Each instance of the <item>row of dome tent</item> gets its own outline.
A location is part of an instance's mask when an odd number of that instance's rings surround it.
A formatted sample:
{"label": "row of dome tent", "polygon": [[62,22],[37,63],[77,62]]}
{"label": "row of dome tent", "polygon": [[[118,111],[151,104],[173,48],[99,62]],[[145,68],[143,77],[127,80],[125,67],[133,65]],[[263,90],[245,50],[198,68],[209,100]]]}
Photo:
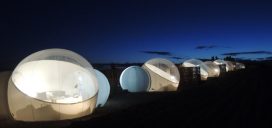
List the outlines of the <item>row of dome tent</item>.
{"label": "row of dome tent", "polygon": [[[0,92],[7,91],[7,97],[1,97],[2,100],[7,100],[8,111],[14,120],[29,121],[46,121],[72,119],[91,114],[96,108],[105,104],[110,94],[110,85],[106,76],[101,72],[93,68],[89,62],[81,56],[71,51],[63,49],[47,49],[32,54],[21,61],[16,67],[12,73],[7,84],[7,90],[1,90]],[[200,69],[201,80],[205,80],[209,77],[218,77],[222,71],[231,71],[235,69],[242,69],[246,67],[241,63],[236,63],[228,61],[218,60],[213,62],[209,61],[204,62],[194,59],[187,60],[181,65],[177,66],[169,60],[159,58],[148,60],[148,61],[141,66],[131,66],[122,71],[119,81],[122,89],[131,92],[142,92],[165,91],[176,91],[182,85],[182,81],[180,81],[180,73],[179,68],[196,67]]]}
{"label": "row of dome tent", "polygon": [[[21,61],[16,67],[10,76],[9,80],[6,84],[0,86],[7,86],[7,90],[1,90],[1,92],[6,91],[7,96],[1,97],[1,107],[8,108],[9,114],[6,118],[10,118],[21,121],[50,121],[70,119],[76,118],[88,115],[92,113],[96,107],[103,106],[106,102],[110,93],[110,86],[107,79],[103,73],[93,68],[90,63],[78,54],[68,50],[62,49],[47,49],[45,50],[39,51],[30,55]],[[2,118],[2,112],[0,112]]]}
{"label": "row of dome tent", "polygon": [[142,67],[136,66],[131,66],[125,69],[122,73],[120,77],[120,84],[123,90],[126,90],[130,92],[135,92],[150,91],[148,92],[157,91],[177,91],[179,85],[182,85],[182,80],[180,84],[180,73],[179,68],[187,68],[196,67],[200,69],[199,73],[201,80],[207,80],[208,77],[219,77],[220,73],[241,69],[245,69],[245,65],[241,63],[221,60],[215,60],[214,62],[210,61],[202,62],[201,60],[193,59],[186,60],[182,65],[177,66],[169,60],[159,58],[155,58],[148,61],[144,63]]}

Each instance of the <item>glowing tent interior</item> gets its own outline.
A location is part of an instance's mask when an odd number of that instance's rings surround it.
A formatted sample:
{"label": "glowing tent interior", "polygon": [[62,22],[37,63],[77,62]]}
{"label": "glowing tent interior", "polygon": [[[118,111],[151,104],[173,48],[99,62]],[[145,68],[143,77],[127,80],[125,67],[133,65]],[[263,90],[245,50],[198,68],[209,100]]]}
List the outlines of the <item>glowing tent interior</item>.
{"label": "glowing tent interior", "polygon": [[148,60],[142,67],[149,73],[151,80],[151,85],[149,91],[176,91],[178,87],[180,80],[180,75],[178,69],[175,64],[168,60],[159,58],[155,58],[155,59]]}
{"label": "glowing tent interior", "polygon": [[220,75],[220,71],[219,66],[214,63],[215,62],[210,61],[206,61],[203,63],[211,69],[209,73],[209,77],[218,77]]}
{"label": "glowing tent interior", "polygon": [[186,60],[182,65],[184,67],[195,67],[199,66],[200,68],[201,81],[202,80],[207,80],[207,79],[211,73],[212,72],[210,68],[204,64],[201,60],[193,59],[188,59],[190,60]]}
{"label": "glowing tent interior", "polygon": [[39,121],[60,120],[76,118],[92,113],[96,105],[98,86],[97,79],[92,67],[83,57],[71,51],[62,49],[47,49],[32,54],[21,61],[14,70],[9,81],[8,88],[8,103],[11,115],[15,120],[30,121]]}

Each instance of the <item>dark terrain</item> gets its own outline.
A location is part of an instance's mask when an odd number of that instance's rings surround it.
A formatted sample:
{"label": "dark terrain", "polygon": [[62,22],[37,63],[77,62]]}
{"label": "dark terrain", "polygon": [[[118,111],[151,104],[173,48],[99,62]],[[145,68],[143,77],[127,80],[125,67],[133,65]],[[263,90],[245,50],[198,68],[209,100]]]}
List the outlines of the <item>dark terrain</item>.
{"label": "dark terrain", "polygon": [[97,109],[92,115],[71,121],[30,123],[8,121],[0,123],[0,127],[53,127],[82,128],[105,127],[187,127],[231,127],[269,127],[272,120],[271,116],[272,112],[272,78],[270,73],[272,72],[272,64],[269,62],[257,62],[255,63],[247,63],[247,69],[229,72],[218,78],[213,78],[196,86],[184,86],[181,92],[148,93],[122,93],[111,96],[105,107]]}

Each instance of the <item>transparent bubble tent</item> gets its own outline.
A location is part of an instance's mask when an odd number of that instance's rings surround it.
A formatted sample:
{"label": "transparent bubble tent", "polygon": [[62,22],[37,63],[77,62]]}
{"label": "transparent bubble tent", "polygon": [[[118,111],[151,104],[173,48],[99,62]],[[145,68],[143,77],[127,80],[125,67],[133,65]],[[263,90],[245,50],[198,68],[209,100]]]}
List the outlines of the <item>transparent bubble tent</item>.
{"label": "transparent bubble tent", "polygon": [[226,66],[226,71],[228,72],[230,68],[229,64],[227,62],[223,60],[217,59],[219,60],[215,60],[214,63],[217,65],[225,64]]}
{"label": "transparent bubble tent", "polygon": [[11,75],[8,86],[8,102],[11,115],[15,120],[30,121],[39,121],[60,120],[76,118],[92,113],[96,105],[98,89],[98,84],[95,72],[89,62],[79,55],[71,51],[62,49],[47,49],[31,54],[19,63]]}
{"label": "transparent bubble tent", "polygon": [[235,68],[235,64],[233,62],[229,61],[225,61],[228,65],[228,71],[233,71]]}
{"label": "transparent bubble tent", "polygon": [[155,58],[155,59],[148,60],[142,67],[149,73],[151,80],[151,85],[149,91],[176,91],[178,87],[180,80],[180,76],[179,71],[175,64],[168,60],[159,58]]}
{"label": "transparent bubble tent", "polygon": [[184,67],[200,67],[200,70],[201,80],[207,80],[208,76],[209,78],[209,73],[210,75],[212,74],[211,71],[212,73],[211,69],[200,60],[194,59],[188,59],[190,60],[186,60],[182,65]]}
{"label": "transparent bubble tent", "polygon": [[209,77],[218,77],[220,74],[220,70],[219,66],[214,63],[215,62],[210,61],[206,61],[203,63],[211,69],[211,70],[209,74]]}
{"label": "transparent bubble tent", "polygon": [[121,87],[123,90],[127,90],[129,92],[144,92],[149,90],[150,86],[150,77],[147,71],[146,71],[142,68],[138,66],[130,66],[123,71],[120,76],[120,83]]}

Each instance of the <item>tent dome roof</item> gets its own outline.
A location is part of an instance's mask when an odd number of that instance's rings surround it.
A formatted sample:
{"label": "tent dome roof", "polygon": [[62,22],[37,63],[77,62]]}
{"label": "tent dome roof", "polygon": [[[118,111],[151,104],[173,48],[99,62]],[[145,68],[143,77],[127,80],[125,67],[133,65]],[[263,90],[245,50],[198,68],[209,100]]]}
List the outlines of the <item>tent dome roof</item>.
{"label": "tent dome roof", "polygon": [[20,62],[15,69],[12,74],[11,79],[15,86],[22,92],[28,96],[42,101],[56,103],[75,103],[82,102],[96,96],[98,89],[98,85],[96,76],[90,63],[81,56],[74,52],[68,50],[62,49],[47,49],[32,54],[27,57]]}

